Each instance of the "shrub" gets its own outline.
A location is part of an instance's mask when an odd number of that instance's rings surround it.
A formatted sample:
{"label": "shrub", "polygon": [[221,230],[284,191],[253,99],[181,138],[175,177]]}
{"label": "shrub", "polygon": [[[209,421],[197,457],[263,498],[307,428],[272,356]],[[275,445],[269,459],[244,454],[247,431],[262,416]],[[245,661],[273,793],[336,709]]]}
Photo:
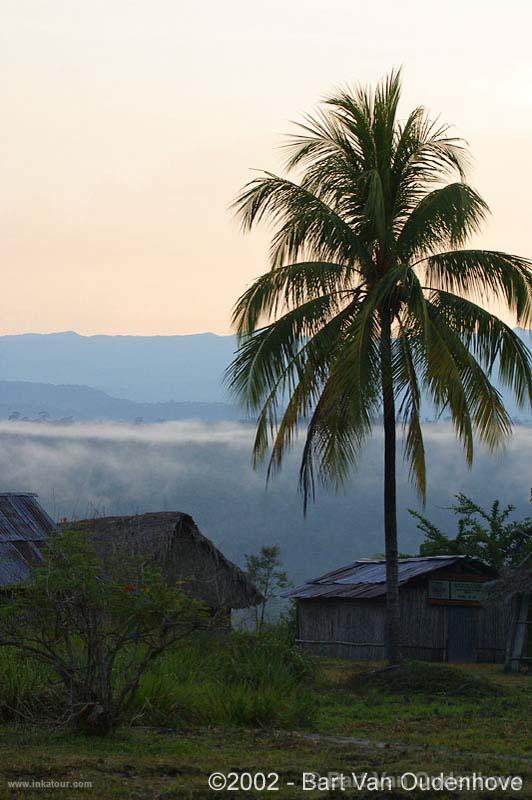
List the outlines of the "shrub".
{"label": "shrub", "polygon": [[[172,644],[146,667],[130,704],[122,709],[120,717],[132,725],[141,724],[172,728],[196,726],[293,727],[311,723],[316,711],[317,660],[294,646],[289,624],[285,623],[275,626],[264,626],[260,632],[233,631],[226,635],[200,630]],[[0,714],[3,719],[31,716],[43,720],[50,720],[58,707],[72,711],[66,681],[58,681],[53,667],[36,659],[26,659],[17,648],[0,647]],[[129,647],[117,654],[113,671],[112,688],[115,696],[130,679],[135,650]]]}
{"label": "shrub", "polygon": [[[32,680],[43,681],[39,670],[45,670],[44,683],[49,688],[54,680],[63,686],[62,697],[67,719],[77,728],[89,733],[104,734],[115,728],[134,701],[142,676],[161,655],[196,627],[204,615],[202,607],[177,588],[168,586],[159,572],[148,564],[120,552],[101,560],[87,536],[73,531],[50,539],[41,564],[34,569],[31,580],[16,586],[0,605],[0,648],[14,650],[40,664],[37,671],[28,672],[25,682],[8,669],[12,685],[6,697],[20,707]],[[4,657],[3,666],[9,665]]]}

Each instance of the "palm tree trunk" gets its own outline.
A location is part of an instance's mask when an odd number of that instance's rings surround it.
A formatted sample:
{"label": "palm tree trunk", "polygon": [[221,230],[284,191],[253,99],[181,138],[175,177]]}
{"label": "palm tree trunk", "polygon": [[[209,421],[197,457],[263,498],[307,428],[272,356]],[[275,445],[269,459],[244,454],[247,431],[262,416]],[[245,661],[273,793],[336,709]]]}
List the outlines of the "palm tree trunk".
{"label": "palm tree trunk", "polygon": [[389,310],[385,308],[381,313],[381,331],[380,344],[384,434],[384,517],[386,572],[387,591],[386,598],[385,647],[386,658],[391,665],[399,664],[401,660],[400,641],[400,621],[398,567],[396,488],[396,428],[392,365],[391,318]]}

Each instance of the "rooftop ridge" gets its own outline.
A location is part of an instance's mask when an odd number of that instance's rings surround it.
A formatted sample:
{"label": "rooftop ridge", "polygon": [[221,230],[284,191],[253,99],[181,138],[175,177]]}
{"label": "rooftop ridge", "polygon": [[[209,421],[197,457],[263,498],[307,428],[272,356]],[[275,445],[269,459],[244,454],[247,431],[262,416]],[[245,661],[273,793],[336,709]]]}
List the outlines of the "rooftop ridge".
{"label": "rooftop ridge", "polygon": [[[321,597],[378,597],[386,592],[386,563],[384,559],[360,559],[357,561],[310,580],[295,589],[282,593],[284,597],[316,598]],[[479,569],[495,577],[497,573],[492,567],[479,557],[461,554],[455,555],[421,556],[402,559],[398,559],[399,585],[403,586],[421,577],[460,562],[468,563],[477,570]]]}
{"label": "rooftop ridge", "polygon": [[36,497],[40,496],[36,493],[28,492],[0,492],[0,497]]}
{"label": "rooftop ridge", "polygon": [[[476,556],[471,556],[463,554],[448,554],[446,555],[422,556],[414,556],[397,559],[399,563],[403,563],[415,561],[419,561],[441,559],[463,559],[467,558],[481,560]],[[386,563],[386,559],[384,558],[375,559],[369,558],[361,558],[354,562],[356,564],[377,563],[375,564]]]}

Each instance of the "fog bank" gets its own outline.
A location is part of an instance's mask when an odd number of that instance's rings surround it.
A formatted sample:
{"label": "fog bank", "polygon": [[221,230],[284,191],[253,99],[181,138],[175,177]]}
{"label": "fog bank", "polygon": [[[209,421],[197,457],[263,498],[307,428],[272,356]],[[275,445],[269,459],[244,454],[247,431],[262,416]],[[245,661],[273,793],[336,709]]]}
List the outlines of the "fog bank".
{"label": "fog bank", "polygon": [[[383,551],[382,516],[382,435],[378,431],[366,447],[352,480],[339,495],[322,491],[304,519],[297,489],[298,451],[290,454],[282,471],[266,489],[264,473],[251,470],[252,425],[234,423],[173,422],[155,425],[81,424],[62,427],[46,424],[0,423],[0,491],[34,491],[54,518],[78,519],[93,515],[130,514],[173,509],[191,514],[202,530],[231,558],[242,565],[245,553],[256,551],[262,544],[279,544],[291,578],[296,582],[362,556],[369,556]],[[478,447],[474,467],[468,471],[462,451],[448,425],[425,425],[428,472],[427,516],[454,532],[454,520],[447,510],[456,492],[463,491],[484,505],[496,497],[517,507],[516,516],[529,513],[530,461],[532,426],[517,427],[506,451],[493,455]],[[402,551],[417,552],[421,536],[406,509],[421,506],[400,462],[398,489],[400,546]]]}

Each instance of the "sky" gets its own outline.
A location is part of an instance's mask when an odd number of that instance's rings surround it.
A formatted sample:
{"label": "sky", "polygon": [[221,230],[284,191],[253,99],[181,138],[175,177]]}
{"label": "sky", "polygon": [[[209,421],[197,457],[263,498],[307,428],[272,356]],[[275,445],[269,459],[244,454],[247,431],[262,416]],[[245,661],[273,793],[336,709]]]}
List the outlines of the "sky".
{"label": "sky", "polygon": [[3,277],[0,301],[0,334],[73,330],[86,334],[171,334],[203,332],[228,333],[231,304],[252,280],[267,268],[267,230],[243,237],[229,210],[230,201],[256,168],[281,171],[283,134],[325,95],[344,82],[374,83],[394,67],[403,66],[404,93],[400,116],[422,103],[469,141],[474,157],[470,180],[490,204],[493,215],[476,243],[532,257],[531,221],[532,53],[529,44],[532,11],[525,1],[449,0],[443,5],[425,0],[386,0],[378,4],[356,0],[270,0],[266,3],[163,0],[3,0],[0,31],[0,92],[2,116],[0,159],[0,257]]}

